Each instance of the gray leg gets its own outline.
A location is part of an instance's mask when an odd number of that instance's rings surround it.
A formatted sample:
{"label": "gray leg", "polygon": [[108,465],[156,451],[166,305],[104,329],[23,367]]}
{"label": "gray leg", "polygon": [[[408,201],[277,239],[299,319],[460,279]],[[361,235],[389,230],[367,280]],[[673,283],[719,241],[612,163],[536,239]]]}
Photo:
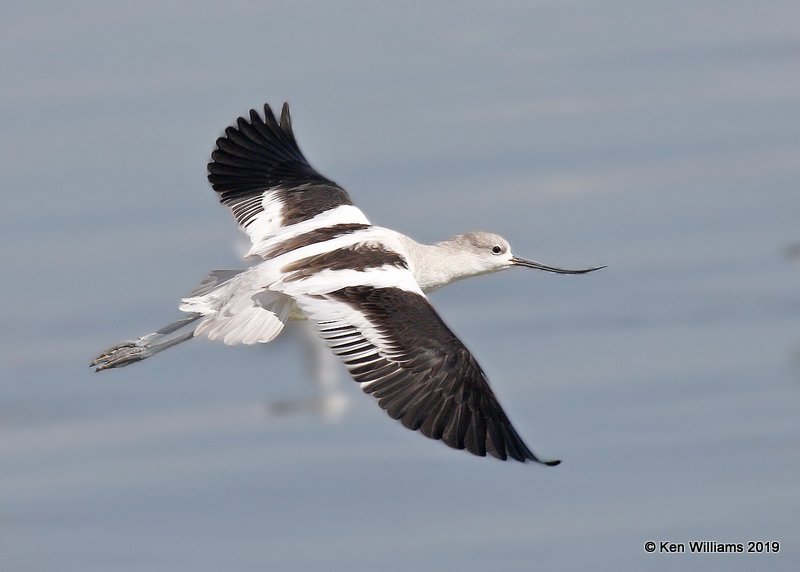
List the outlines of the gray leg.
{"label": "gray leg", "polygon": [[141,337],[134,341],[126,341],[107,349],[92,361],[90,365],[98,372],[107,369],[123,367],[150,357],[173,346],[188,340],[194,336],[194,331],[192,330],[171,338],[166,337],[170,334],[199,319],[203,315],[193,313],[154,332]]}
{"label": "gray leg", "polygon": [[155,332],[157,334],[166,335],[174,332],[195,321],[203,315],[196,313],[191,313],[185,317],[165,326],[161,328]]}

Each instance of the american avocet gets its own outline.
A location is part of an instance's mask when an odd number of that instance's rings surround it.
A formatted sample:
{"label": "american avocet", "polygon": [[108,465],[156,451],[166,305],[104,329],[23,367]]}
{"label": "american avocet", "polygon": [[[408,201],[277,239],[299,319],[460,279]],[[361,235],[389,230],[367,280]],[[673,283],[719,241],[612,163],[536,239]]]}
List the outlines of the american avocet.
{"label": "american avocet", "polygon": [[201,334],[228,344],[267,343],[275,338],[289,319],[309,319],[316,325],[319,335],[340,359],[365,392],[373,395],[388,414],[410,429],[476,455],[556,465],[560,460],[540,461],[524,443],[496,399],[479,364],[431,306],[424,294],[460,279],[518,266],[562,274],[583,274],[603,267],[570,270],[549,266],[514,256],[506,239],[488,232],[471,232],[431,245],[421,244],[398,232],[372,225],[342,187],[318,173],[303,156],[293,134],[288,105],[284,104],[279,122],[267,104],[264,118],[251,109],[249,119],[241,118],[219,138],[208,167],[210,183],[253,243],[247,255],[261,260],[245,270],[214,270],[178,307],[187,316],[156,331],[106,350],[91,363],[97,371],[129,365]]}

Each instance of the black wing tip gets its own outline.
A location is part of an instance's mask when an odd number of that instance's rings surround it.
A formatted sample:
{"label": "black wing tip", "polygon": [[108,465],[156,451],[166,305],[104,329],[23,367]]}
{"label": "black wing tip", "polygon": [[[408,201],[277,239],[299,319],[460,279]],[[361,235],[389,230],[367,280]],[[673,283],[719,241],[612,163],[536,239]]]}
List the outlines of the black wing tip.
{"label": "black wing tip", "polygon": [[293,137],[289,105],[288,101],[285,101],[282,106],[281,114],[280,119],[280,126],[281,128],[287,136]]}
{"label": "black wing tip", "polygon": [[[236,142],[237,136],[241,135],[243,130],[256,126],[266,127],[271,131],[273,137],[279,138],[283,135],[289,138],[294,144],[294,137],[290,112],[289,102],[285,101],[281,108],[280,119],[278,120],[269,103],[264,103],[263,110],[264,117],[254,108],[250,108],[248,117],[240,116],[235,120],[234,124],[226,127],[224,134],[216,140],[216,148],[221,149],[220,142],[224,145],[225,141],[231,141]],[[267,137],[263,130],[259,130],[260,137]],[[263,141],[256,141],[257,145]]]}
{"label": "black wing tip", "polygon": [[471,450],[467,448],[464,448],[465,451],[475,456],[482,457],[491,456],[498,460],[503,462],[510,461],[516,461],[527,465],[529,461],[533,461],[533,464],[539,464],[551,467],[558,466],[563,462],[559,459],[545,460],[540,459],[534,455],[532,453],[521,458],[512,455],[507,453],[504,455],[500,456],[492,454],[487,455],[487,452],[480,452]]}
{"label": "black wing tip", "polygon": [[[256,109],[250,109],[249,113],[250,117],[250,124],[259,122],[268,126],[278,128],[287,136],[293,137],[291,122],[290,110],[288,101],[284,101],[281,107],[280,119],[279,120],[268,102],[263,105],[264,115],[263,120]],[[241,117],[238,120],[248,121]]]}
{"label": "black wing tip", "polygon": [[533,463],[552,467],[560,465],[562,461],[559,459],[544,460],[539,458],[529,450],[526,450],[523,457],[511,454],[511,451],[508,451],[509,455],[505,458],[500,457],[500,460],[506,461],[507,460],[515,460],[526,464],[530,461],[533,461]]}
{"label": "black wing tip", "polygon": [[535,464],[539,464],[551,467],[558,466],[563,462],[559,459],[547,460],[540,459],[531,452],[527,450],[524,456],[515,455],[509,450],[503,451],[497,454],[490,451],[478,450],[474,450],[468,447],[453,446],[444,441],[443,442],[456,449],[460,449],[466,452],[479,457],[485,457],[490,456],[502,462],[511,461],[516,461],[525,464],[532,460]]}
{"label": "black wing tip", "polygon": [[539,464],[551,467],[560,465],[562,461],[559,459],[541,459],[538,457],[526,446],[524,455],[525,455],[524,462],[532,461]]}
{"label": "black wing tip", "polygon": [[[518,438],[513,441],[506,441],[505,446],[499,449],[490,447],[491,437],[487,435],[487,440],[485,445],[477,444],[469,444],[463,441],[455,441],[447,439],[445,435],[438,436],[419,431],[424,435],[429,438],[440,441],[449,447],[465,452],[478,457],[492,457],[502,462],[515,461],[525,464],[532,460],[534,464],[539,464],[551,467],[561,465],[561,459],[544,460],[539,458]],[[405,419],[399,418],[405,426],[413,430],[418,430],[405,424]]]}
{"label": "black wing tip", "polygon": [[248,117],[240,116],[236,119],[236,125],[226,128],[226,138],[229,138],[230,134],[228,130],[232,129],[238,131],[245,129],[250,126],[266,126],[274,135],[279,137],[281,132],[288,136],[293,136],[291,129],[291,120],[288,100],[282,104],[280,119],[279,121],[268,102],[263,105],[263,118],[257,109],[251,108],[249,111]]}
{"label": "black wing tip", "polygon": [[263,104],[263,118],[256,109],[250,109],[248,114],[237,118],[216,141],[216,146],[207,167],[209,181],[216,192],[225,193],[222,200],[260,190],[274,184],[283,178],[295,176],[298,169],[285,173],[284,165],[296,165],[302,171],[308,171],[314,178],[321,178],[310,166],[300,150],[293,132],[288,102],[283,102],[279,121],[268,103]]}

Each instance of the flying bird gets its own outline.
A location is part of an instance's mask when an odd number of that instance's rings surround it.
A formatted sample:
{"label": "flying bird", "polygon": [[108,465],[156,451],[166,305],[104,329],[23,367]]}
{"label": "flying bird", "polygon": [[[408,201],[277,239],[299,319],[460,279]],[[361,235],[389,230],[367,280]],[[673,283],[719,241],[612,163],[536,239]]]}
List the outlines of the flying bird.
{"label": "flying bird", "polygon": [[221,203],[231,210],[241,230],[249,236],[252,245],[246,257],[257,261],[245,270],[214,270],[179,304],[184,317],[154,332],[109,348],[91,362],[97,371],[121,367],[147,358],[201,334],[229,345],[267,343],[280,334],[287,320],[309,319],[326,345],[339,357],[362,390],[376,398],[380,407],[409,429],[476,455],[557,465],[559,460],[540,460],[522,440],[493,393],[479,364],[430,304],[425,294],[464,278],[520,267],[562,274],[584,274],[604,267],[571,270],[550,266],[515,256],[505,238],[488,232],[469,232],[429,246],[398,232],[372,225],[343,188],[315,170],[304,157],[294,137],[288,104],[284,103],[279,121],[266,104],[263,118],[254,109],[218,138],[208,166],[208,178]]}

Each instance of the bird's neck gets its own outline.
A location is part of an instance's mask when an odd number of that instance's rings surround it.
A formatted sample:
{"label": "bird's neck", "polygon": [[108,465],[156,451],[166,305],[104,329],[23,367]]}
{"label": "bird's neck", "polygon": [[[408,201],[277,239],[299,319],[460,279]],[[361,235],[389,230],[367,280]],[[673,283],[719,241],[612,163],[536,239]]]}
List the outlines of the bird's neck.
{"label": "bird's neck", "polygon": [[476,267],[474,259],[462,250],[458,248],[448,240],[430,245],[417,243],[409,238],[408,249],[410,257],[410,269],[421,289],[427,293],[458,280],[485,273],[483,269]]}

